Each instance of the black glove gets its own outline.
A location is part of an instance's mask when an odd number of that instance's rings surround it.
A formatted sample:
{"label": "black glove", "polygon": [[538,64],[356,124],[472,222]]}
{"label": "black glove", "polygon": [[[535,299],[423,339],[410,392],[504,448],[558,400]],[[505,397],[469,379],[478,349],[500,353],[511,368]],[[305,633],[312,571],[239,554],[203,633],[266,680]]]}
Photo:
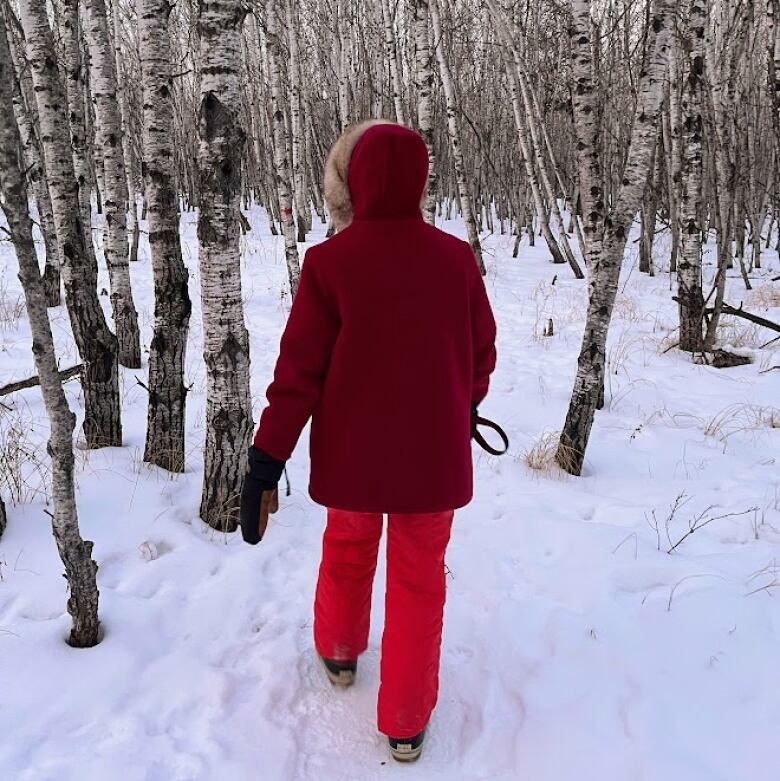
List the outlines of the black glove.
{"label": "black glove", "polygon": [[276,459],[251,445],[248,452],[247,470],[242,489],[240,505],[240,518],[243,541],[253,545],[261,542],[267,526],[269,513],[274,513],[278,508],[278,483],[286,463]]}

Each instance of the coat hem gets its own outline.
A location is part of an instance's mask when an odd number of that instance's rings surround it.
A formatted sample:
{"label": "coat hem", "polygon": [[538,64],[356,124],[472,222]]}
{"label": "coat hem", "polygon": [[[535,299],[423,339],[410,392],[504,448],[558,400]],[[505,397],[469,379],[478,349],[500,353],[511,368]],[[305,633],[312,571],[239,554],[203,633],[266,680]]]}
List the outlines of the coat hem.
{"label": "coat hem", "polygon": [[335,497],[327,498],[327,496],[314,490],[309,485],[309,495],[314,502],[326,508],[348,512],[365,513],[398,514],[406,514],[410,515],[439,513],[453,511],[464,507],[470,503],[473,497],[473,493],[452,502],[439,503],[427,505],[419,505],[409,506],[392,504],[388,505],[369,505],[340,501]]}

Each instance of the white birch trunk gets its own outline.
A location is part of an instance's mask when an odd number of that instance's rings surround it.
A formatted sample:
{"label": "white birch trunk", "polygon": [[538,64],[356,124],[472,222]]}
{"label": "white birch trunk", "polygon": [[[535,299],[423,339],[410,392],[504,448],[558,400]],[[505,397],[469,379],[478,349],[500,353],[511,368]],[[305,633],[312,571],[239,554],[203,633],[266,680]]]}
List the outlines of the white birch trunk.
{"label": "white birch trunk", "polygon": [[429,172],[423,213],[426,223],[435,224],[437,181],[436,162],[434,148],[434,131],[433,94],[434,75],[432,65],[430,17],[429,0],[415,0],[414,34],[415,38],[415,78],[417,93],[417,115],[418,129],[428,148]]}
{"label": "white birch trunk", "polygon": [[198,222],[199,258],[205,360],[207,372],[206,438],[204,457],[204,479],[200,510],[200,517],[217,530],[232,531],[237,527],[240,494],[253,427],[249,374],[249,343],[244,317],[241,287],[239,209],[240,205],[241,159],[245,138],[240,123],[240,50],[241,32],[245,11],[239,0],[215,0],[200,5],[198,19],[201,71],[198,119],[199,131],[200,210]]}
{"label": "white birch trunk", "polygon": [[15,117],[21,139],[22,149],[27,179],[32,189],[40,220],[40,227],[44,241],[46,258],[43,279],[44,293],[49,307],[59,306],[61,302],[60,288],[61,288],[59,251],[51,202],[40,146],[37,130],[38,123],[30,74],[26,63],[22,63],[9,35],[8,42],[16,78],[14,82],[12,99]]}
{"label": "white birch trunk", "polygon": [[183,472],[185,464],[185,406],[187,389],[184,384],[184,364],[191,306],[188,288],[189,275],[182,259],[179,225],[179,202],[175,179],[174,116],[172,85],[172,61],[168,25],[170,10],[169,0],[141,0],[139,10],[140,53],[143,87],[143,169],[148,210],[147,214],[155,296],[154,331],[149,350],[148,409],[144,461],[174,472]]}
{"label": "white birch trunk", "polygon": [[[14,78],[3,15],[0,11],[0,190],[3,196],[3,206],[19,266],[19,277],[24,291],[27,314],[33,341],[33,355],[51,431],[47,449],[51,457],[53,506],[52,528],[69,587],[67,609],[73,620],[68,642],[75,647],[91,647],[99,642],[98,593],[96,581],[97,564],[91,557],[93,542],[82,539],[79,531],[75,498],[73,436],[75,416],[68,407],[59,374],[42,282],[32,236],[32,224],[28,211],[28,199],[20,160],[16,157],[20,139],[11,108],[11,88]],[[5,512],[0,501],[0,535],[5,525]]]}
{"label": "white birch trunk", "polygon": [[87,135],[85,109],[85,99],[86,93],[79,21],[79,0],[57,0],[59,25],[58,32],[62,48],[68,111],[67,114],[74,174],[78,185],[78,200],[86,250],[91,264],[96,263],[95,258],[92,231],[90,168],[87,152]]}
{"label": "white birch trunk", "polygon": [[119,395],[116,339],[107,326],[96,290],[96,269],[86,250],[79,198],[80,185],[75,176],[68,132],[68,107],[57,67],[53,38],[48,22],[44,0],[20,0],[21,21],[25,33],[27,56],[31,69],[36,98],[43,150],[61,259],[61,270],[70,320],[75,340],[84,366],[82,381],[85,403],[84,435],[88,447],[120,446],[122,438]]}
{"label": "white birch trunk", "polygon": [[398,67],[398,60],[396,48],[396,40],[393,17],[390,9],[388,0],[380,0],[384,34],[384,41],[391,79],[393,103],[396,120],[399,124],[405,124],[403,101],[403,93],[400,75]]}
{"label": "white birch trunk", "polygon": [[108,19],[104,0],[86,0],[88,20],[87,31],[90,59],[90,86],[95,111],[96,145],[101,149],[104,175],[103,209],[107,227],[104,243],[104,252],[111,288],[110,297],[119,353],[119,362],[129,368],[141,368],[140,338],[137,315],[133,302],[129,268],[129,252],[127,228],[128,197],[123,148],[122,122],[117,92],[116,68],[109,33]]}
{"label": "white birch trunk", "polygon": [[311,228],[311,213],[306,185],[306,171],[304,157],[304,127],[301,94],[302,89],[298,45],[298,22],[297,9],[292,0],[286,0],[285,4],[290,74],[289,81],[292,163],[293,188],[297,218],[297,240],[305,243],[307,233]]}
{"label": "white birch trunk", "polygon": [[682,109],[682,175],[679,215],[680,255],[677,266],[678,296],[681,350],[696,352],[703,350],[702,330],[704,302],[702,285],[700,203],[702,199],[703,169],[703,141],[702,95],[704,84],[705,59],[703,50],[706,19],[705,0],[690,0],[686,38],[687,62],[683,72]]}
{"label": "white birch trunk", "polygon": [[137,167],[136,156],[133,146],[132,130],[130,120],[127,90],[128,69],[125,67],[122,46],[122,31],[121,18],[119,10],[120,4],[119,0],[112,0],[111,5],[115,65],[117,84],[117,95],[121,117],[122,133],[122,146],[128,198],[127,225],[127,231],[130,237],[130,245],[129,258],[130,262],[138,261],[138,249],[140,232],[136,186]]}
{"label": "white birch trunk", "polygon": [[288,155],[288,141],[285,114],[284,95],[281,80],[279,22],[275,0],[266,0],[266,20],[267,50],[269,62],[269,77],[271,90],[274,149],[274,160],[282,230],[284,238],[285,254],[291,297],[294,298],[297,292],[300,276],[300,267],[293,214],[293,208],[291,188],[290,163]]}
{"label": "white birch trunk", "polygon": [[437,0],[429,0],[429,6],[435,45],[435,50],[446,101],[447,125],[456,178],[461,211],[466,227],[468,240],[473,250],[480,273],[484,275],[486,271],[482,257],[481,247],[475,217],[472,196],[466,176],[458,118],[459,112],[453,81],[442,38],[442,24]]}

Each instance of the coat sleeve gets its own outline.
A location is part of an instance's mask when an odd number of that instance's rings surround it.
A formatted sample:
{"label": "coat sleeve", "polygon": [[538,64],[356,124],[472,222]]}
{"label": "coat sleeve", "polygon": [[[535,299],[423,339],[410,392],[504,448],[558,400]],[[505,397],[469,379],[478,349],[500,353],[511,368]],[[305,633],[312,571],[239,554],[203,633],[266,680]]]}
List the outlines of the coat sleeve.
{"label": "coat sleeve", "polygon": [[314,252],[310,248],[305,257],[298,290],[282,337],[273,379],[266,392],[268,405],[263,412],[254,441],[255,446],[278,460],[285,461],[289,458],[302,431],[320,398],[334,345],[340,328],[340,321],[336,303],[323,286]]}
{"label": "coat sleeve", "polygon": [[495,346],[496,332],[496,325],[492,310],[482,278],[472,257],[473,274],[471,289],[471,300],[470,305],[473,348],[473,368],[472,404],[479,404],[487,395],[490,377],[496,365],[496,350]]}

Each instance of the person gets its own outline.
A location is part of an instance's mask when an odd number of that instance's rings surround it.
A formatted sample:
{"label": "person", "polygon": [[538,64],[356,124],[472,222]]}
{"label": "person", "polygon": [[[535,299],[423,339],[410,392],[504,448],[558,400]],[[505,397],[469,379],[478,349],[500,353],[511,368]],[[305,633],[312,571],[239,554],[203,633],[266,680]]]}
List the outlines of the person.
{"label": "person", "polygon": [[378,729],[388,737],[392,757],[401,761],[417,760],[437,697],[445,586],[444,558],[455,511],[472,500],[471,432],[476,406],[484,399],[496,359],[494,318],[472,250],[467,243],[426,223],[420,213],[428,176],[428,149],[417,132],[388,121],[367,121],[347,129],[333,147],[326,162],[325,195],[337,233],[306,252],[298,290],[281,341],[278,359],[250,456],[240,505],[243,539],[254,544],[262,540],[270,513],[278,507],[277,484],[304,426],[310,418],[310,498],[328,509],[314,608],[314,644],[328,677],[336,686],[354,682],[358,659],[368,646],[371,594],[384,515],[388,515],[385,623],[381,649]]}

